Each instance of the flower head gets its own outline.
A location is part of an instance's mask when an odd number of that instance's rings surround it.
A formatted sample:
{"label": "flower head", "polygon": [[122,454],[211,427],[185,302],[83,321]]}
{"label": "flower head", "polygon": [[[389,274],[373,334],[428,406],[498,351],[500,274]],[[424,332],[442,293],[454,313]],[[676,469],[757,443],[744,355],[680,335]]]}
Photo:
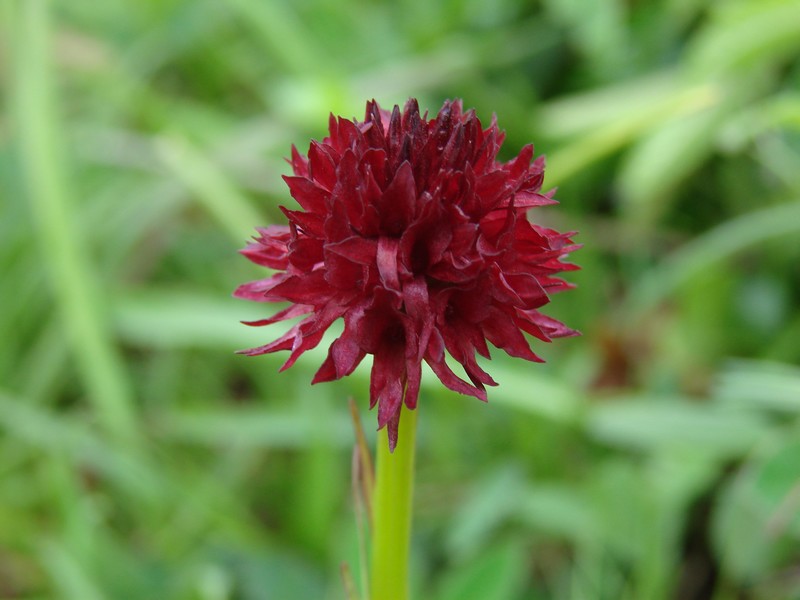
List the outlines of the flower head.
{"label": "flower head", "polygon": [[[242,285],[234,292],[237,297],[263,302],[289,302],[289,306],[268,319],[247,323],[256,327],[303,316],[286,334],[265,345],[242,352],[253,356],[287,349],[291,353],[281,370],[290,367],[302,353],[318,345],[329,326],[340,317],[344,322],[343,332],[332,344],[312,383],[334,380],[350,374],[368,353],[373,356],[370,386],[370,407],[378,406],[378,428],[388,426],[390,448],[395,446],[402,407],[416,408],[423,361],[452,390],[486,400],[485,386],[497,384],[476,362],[476,353],[489,359],[488,342],[513,356],[540,362],[522,332],[544,341],[577,333],[538,311],[550,301],[550,294],[573,287],[553,275],[578,268],[561,260],[576,247],[567,235],[534,224],[526,218],[528,209],[555,203],[551,193],[540,193],[544,172],[543,156],[533,160],[533,146],[525,146],[517,157],[503,164],[495,159],[505,136],[493,121],[485,130],[473,111],[464,112],[460,101],[447,101],[434,119],[422,114],[412,98],[401,111],[383,112],[375,101],[368,102],[364,122],[330,116],[328,138],[312,142],[306,158],[293,147],[290,163],[294,174],[284,178],[301,210],[280,207],[290,224],[258,229],[259,235],[242,252],[249,260],[278,272],[269,277]],[[444,359],[447,353],[464,368],[469,382],[457,376]]]}

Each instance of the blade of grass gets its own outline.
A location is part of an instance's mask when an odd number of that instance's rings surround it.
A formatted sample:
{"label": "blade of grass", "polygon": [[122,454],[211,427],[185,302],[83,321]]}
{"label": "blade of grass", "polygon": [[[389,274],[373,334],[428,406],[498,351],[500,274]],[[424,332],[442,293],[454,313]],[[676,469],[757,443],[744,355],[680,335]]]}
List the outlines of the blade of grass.
{"label": "blade of grass", "polygon": [[372,524],[372,495],[374,487],[374,468],[372,462],[371,456],[358,410],[357,406],[352,397],[348,400],[356,437],[356,450],[358,458],[358,479],[368,518],[368,522]]}
{"label": "blade of grass", "polygon": [[369,552],[367,539],[369,536],[365,530],[371,529],[371,514],[365,515],[366,500],[361,489],[363,482],[362,470],[363,466],[359,453],[358,444],[353,449],[351,460],[351,470],[352,474],[351,485],[351,492],[356,526],[360,582],[362,592],[366,593],[369,587],[368,578],[368,560]]}
{"label": "blade of grass", "polygon": [[340,566],[340,571],[345,593],[346,600],[359,600],[359,596],[356,591],[351,572],[349,566],[346,562],[342,562]]}
{"label": "blade of grass", "polygon": [[[240,447],[252,446],[267,448],[285,448],[289,449],[306,448],[310,439],[317,431],[305,411],[280,412],[272,410],[257,410],[249,409],[233,410],[229,408],[220,410],[164,411],[158,418],[164,436],[168,439],[186,443],[217,446],[224,446],[234,439]],[[325,436],[325,443],[335,447],[345,447],[351,443],[352,435],[346,418],[341,414],[327,420],[325,430],[320,433]]]}
{"label": "blade of grass", "polygon": [[725,366],[719,375],[713,390],[713,396],[721,402],[733,405],[776,411],[789,414],[800,413],[800,368],[776,362],[745,360],[735,360]]}
{"label": "blade of grass", "polygon": [[188,141],[175,135],[160,137],[156,142],[157,153],[174,176],[186,186],[209,212],[229,233],[238,243],[247,238],[256,226],[263,222],[263,218],[252,207],[249,201],[238,190],[236,186],[219,168],[191,146]]}
{"label": "blade of grass", "polygon": [[127,452],[123,446],[111,444],[102,439],[86,425],[77,419],[32,405],[28,398],[15,397],[0,390],[0,431],[19,444],[34,447],[40,452],[68,458],[74,462],[82,464],[118,485],[129,497],[134,498],[141,504],[158,500],[166,492],[157,472],[131,452]]}
{"label": "blade of grass", "polygon": [[715,20],[698,35],[689,55],[689,66],[695,69],[698,75],[703,78],[716,75],[736,75],[738,70],[762,63],[776,62],[795,53],[800,46],[800,4],[793,0],[769,0],[758,2],[735,2],[723,5],[717,12]]}
{"label": "blade of grass", "polygon": [[52,71],[49,62],[49,3],[45,0],[18,0],[14,23],[14,47],[17,54],[13,78],[13,97],[18,126],[22,164],[43,259],[48,267],[56,300],[62,315],[66,332],[78,361],[83,381],[99,420],[112,435],[130,441],[135,440],[138,434],[131,389],[119,354],[106,322],[106,311],[91,264],[71,217],[70,194],[64,159],[59,146],[59,126],[53,90]]}
{"label": "blade of grass", "polygon": [[44,543],[40,552],[41,560],[49,574],[51,579],[61,591],[64,598],[79,598],[83,600],[104,600],[106,596],[97,585],[88,575],[78,561],[74,554],[54,540]]}
{"label": "blade of grass", "polygon": [[627,301],[621,308],[626,321],[632,325],[636,317],[652,309],[676,288],[719,261],[726,259],[740,251],[774,237],[800,233],[800,201],[793,201],[746,214],[723,223],[691,241],[676,251],[659,265],[649,271],[632,287]]}
{"label": "blade of grass", "polygon": [[590,130],[574,141],[554,152],[548,158],[548,185],[556,185],[595,162],[615,152],[646,131],[668,119],[693,114],[716,103],[718,91],[712,84],[705,84],[683,89],[679,89],[654,102],[645,104],[634,104],[628,113]]}
{"label": "blade of grass", "polygon": [[369,554],[368,543],[369,534],[364,532],[371,532],[373,521],[372,498],[374,487],[374,469],[359,412],[356,404],[353,398],[349,398],[348,402],[356,437],[356,443],[353,449],[352,464],[352,492],[357,530],[361,584],[362,593],[366,594],[369,588],[368,577],[368,558]]}
{"label": "blade of grass", "polygon": [[717,141],[718,131],[730,111],[721,102],[709,110],[701,111],[676,119],[671,119],[637,142],[629,152],[617,178],[617,184],[624,216],[640,228],[636,235],[649,235],[654,224],[666,213],[676,187],[707,158]]}
{"label": "blade of grass", "polygon": [[277,2],[262,2],[255,0],[231,0],[229,4],[255,32],[263,44],[268,56],[280,62],[287,71],[303,76],[330,72],[326,53],[316,48],[315,39],[311,32],[306,30],[293,10],[293,4]]}

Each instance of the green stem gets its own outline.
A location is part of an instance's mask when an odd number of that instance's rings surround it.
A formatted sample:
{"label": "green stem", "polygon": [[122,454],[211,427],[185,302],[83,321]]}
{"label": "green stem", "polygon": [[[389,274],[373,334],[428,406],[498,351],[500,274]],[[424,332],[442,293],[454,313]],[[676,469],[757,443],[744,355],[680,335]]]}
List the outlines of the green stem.
{"label": "green stem", "polygon": [[377,450],[376,480],[373,498],[372,561],[371,578],[371,600],[409,600],[408,568],[411,524],[417,410],[404,410],[400,425],[397,445],[393,453],[389,453],[386,427],[378,435]]}

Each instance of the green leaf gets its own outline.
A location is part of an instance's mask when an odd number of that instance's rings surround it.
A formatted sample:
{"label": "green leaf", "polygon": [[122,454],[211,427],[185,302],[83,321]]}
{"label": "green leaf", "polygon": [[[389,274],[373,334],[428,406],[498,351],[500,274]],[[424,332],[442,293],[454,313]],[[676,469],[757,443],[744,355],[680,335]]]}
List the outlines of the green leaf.
{"label": "green leaf", "polygon": [[724,568],[737,579],[744,582],[763,581],[784,569],[796,564],[798,538],[800,533],[800,445],[793,434],[773,441],[771,450],[748,463],[722,494],[713,524],[713,537]]}
{"label": "green leaf", "polygon": [[774,63],[795,52],[800,48],[800,4],[793,0],[761,0],[757,2],[740,0],[719,5],[711,24],[701,31],[689,56],[689,63],[699,75],[706,77],[710,75],[733,74],[740,69],[758,66],[765,68],[769,66],[761,63]]}
{"label": "green leaf", "polygon": [[763,465],[754,483],[757,491],[764,499],[770,510],[770,518],[767,525],[769,534],[773,537],[778,537],[787,534],[787,530],[792,532],[795,538],[800,534],[800,441],[791,441],[778,449]]}
{"label": "green leaf", "polygon": [[785,413],[800,414],[800,367],[775,362],[736,360],[728,363],[718,377],[713,394],[720,402],[740,406],[779,411]]}
{"label": "green leaf", "polygon": [[445,542],[448,554],[458,560],[473,556],[479,552],[496,528],[512,514],[524,487],[524,474],[516,466],[509,466],[489,474],[475,484],[471,492],[456,512]]}
{"label": "green leaf", "polygon": [[589,434],[599,440],[615,446],[643,450],[653,450],[664,447],[691,447],[712,454],[724,456],[735,456],[747,452],[761,437],[766,431],[763,421],[755,415],[737,411],[724,410],[716,407],[679,399],[660,399],[656,401],[645,397],[595,405],[589,411],[586,424]]}
{"label": "green leaf", "polygon": [[576,487],[563,486],[534,482],[527,490],[518,495],[513,512],[515,517],[539,532],[559,537],[574,543],[596,538],[599,533],[599,525],[596,514],[584,498],[581,490]]}
{"label": "green leaf", "polygon": [[42,562],[54,583],[56,588],[61,590],[64,598],[79,598],[83,600],[104,600],[105,595],[97,582],[92,580],[91,576],[78,561],[77,557],[57,542],[53,541],[44,542],[40,552]]}
{"label": "green leaf", "polygon": [[314,414],[307,411],[281,412],[263,409],[236,409],[224,408],[195,411],[165,412],[158,417],[159,429],[167,439],[188,443],[226,447],[230,446],[276,448],[307,448],[310,442],[323,436],[329,444],[348,447],[353,441],[352,427],[343,404],[342,411],[326,418],[324,427],[320,428],[314,419]]}
{"label": "green leaf", "polygon": [[243,600],[259,600],[308,599],[325,597],[325,586],[319,572],[308,562],[287,552],[281,553],[254,553],[232,552],[223,555],[224,562],[229,562],[236,580],[237,597]]}
{"label": "green leaf", "polygon": [[618,183],[624,215],[640,226],[651,227],[665,212],[677,186],[708,157],[716,142],[718,128],[724,123],[727,112],[721,103],[701,111],[669,119],[661,126],[644,136],[628,153],[624,164],[618,176]]}
{"label": "green leaf", "polygon": [[759,244],[769,239],[800,232],[800,201],[794,201],[754,211],[726,221],[692,240],[668,256],[658,265],[646,273],[639,281],[634,283],[622,312],[630,322],[638,322],[634,318],[653,308],[679,286],[689,281],[719,261],[726,260],[748,247]]}
{"label": "green leaf", "polygon": [[237,187],[217,165],[205,157],[180,135],[174,134],[162,136],[156,140],[156,151],[166,166],[180,182],[184,184],[198,200],[219,222],[237,242],[248,238],[253,231],[262,221],[261,215],[251,206],[250,201],[239,191]]}
{"label": "green leaf", "polygon": [[264,316],[264,307],[233,299],[227,294],[223,296],[171,290],[161,290],[151,287],[145,293],[127,293],[118,297],[114,305],[115,324],[119,334],[126,342],[146,348],[173,348],[204,347],[217,348],[229,354],[235,350],[262,344],[265,335],[278,336],[279,325],[270,329],[251,328],[241,324],[241,320],[254,320]]}
{"label": "green leaf", "polygon": [[524,546],[513,540],[485,549],[469,562],[449,572],[445,577],[436,598],[440,600],[511,600],[518,597],[522,590],[526,579],[526,554]]}
{"label": "green leaf", "polygon": [[107,429],[126,443],[137,443],[140,433],[133,403],[133,392],[120,352],[111,335],[106,316],[106,308],[100,284],[81,235],[72,216],[74,208],[68,173],[70,169],[62,144],[62,131],[51,60],[51,21],[49,3],[43,0],[22,1],[12,27],[16,59],[12,103],[20,140],[19,149],[25,184],[34,218],[36,236],[42,248],[46,249],[42,256],[49,272],[56,311],[60,313],[66,335],[77,358],[81,377],[97,414]]}
{"label": "green leaf", "polygon": [[135,451],[126,446],[112,443],[104,439],[80,421],[62,414],[57,414],[0,391],[0,426],[8,435],[19,443],[26,444],[46,452],[56,454],[66,453],[73,461],[82,462],[97,470],[139,501],[154,500],[164,492],[163,482],[150,464]]}
{"label": "green leaf", "polygon": [[[587,127],[586,132],[548,155],[548,182],[558,184],[593,163],[614,153],[667,120],[695,114],[719,102],[722,90],[714,84],[704,84],[688,86],[675,79],[666,79],[666,85],[659,77],[653,84],[648,80],[642,81],[642,90],[626,85],[609,91],[593,92],[577,98],[558,102],[542,111],[540,118],[555,132],[573,131],[579,127]],[[580,112],[581,107],[591,106],[588,117],[575,116],[579,125],[565,125],[573,114]],[[650,98],[663,86],[667,90],[654,99]]]}

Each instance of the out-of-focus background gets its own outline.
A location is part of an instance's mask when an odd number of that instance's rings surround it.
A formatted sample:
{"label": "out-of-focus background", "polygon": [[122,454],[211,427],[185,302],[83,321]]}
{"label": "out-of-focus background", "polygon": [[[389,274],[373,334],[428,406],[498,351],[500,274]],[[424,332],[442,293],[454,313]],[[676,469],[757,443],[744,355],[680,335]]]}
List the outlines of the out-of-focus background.
{"label": "out-of-focus background", "polygon": [[415,597],[436,600],[699,599],[776,600],[800,598],[800,112],[800,4],[795,0],[494,0],[404,0],[392,3],[362,0],[6,0],[0,4],[0,67],[4,104],[0,119],[0,599],[261,600],[343,599],[338,566],[345,560],[360,580],[350,481],[352,434],[346,399],[356,397],[372,440],[376,414],[366,412],[368,364],[343,383],[308,385],[325,349],[305,356],[289,371],[278,375],[281,356],[251,359],[232,352],[274,339],[275,330],[249,330],[237,321],[262,317],[273,309],[231,299],[233,288],[263,274],[237,254],[257,225],[283,222],[278,204],[293,204],[281,179],[290,146],[325,136],[329,112],[360,118],[370,97],[389,107],[414,95],[434,114],[445,98],[460,97],[488,124],[493,112],[507,133],[504,160],[532,140],[548,160],[546,187],[558,186],[559,206],[534,211],[533,219],[563,230],[580,230],[576,290],[555,298],[548,313],[583,331],[583,337],[534,346],[548,364],[534,365],[497,354],[488,368],[499,383],[486,405],[429,381],[422,393],[413,551]]}

